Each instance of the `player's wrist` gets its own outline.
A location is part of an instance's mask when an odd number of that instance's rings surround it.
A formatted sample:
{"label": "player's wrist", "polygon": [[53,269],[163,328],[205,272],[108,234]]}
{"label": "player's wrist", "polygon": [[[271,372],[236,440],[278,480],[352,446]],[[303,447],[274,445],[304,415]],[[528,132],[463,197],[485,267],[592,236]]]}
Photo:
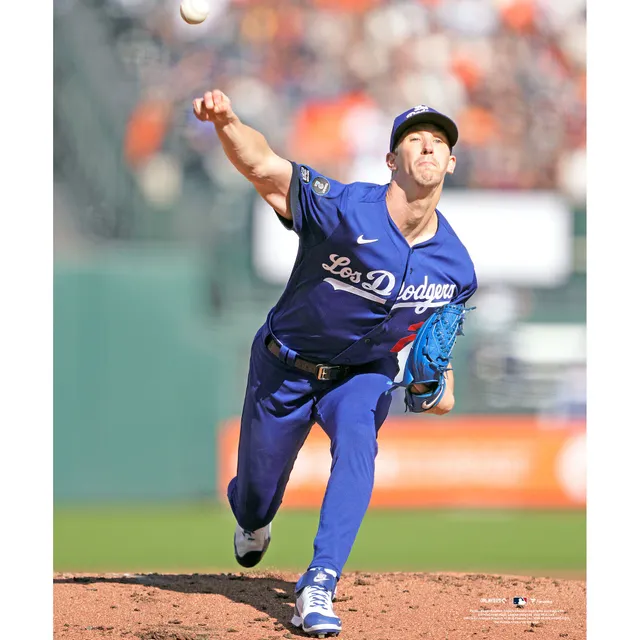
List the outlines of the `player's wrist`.
{"label": "player's wrist", "polygon": [[222,131],[225,128],[230,125],[236,125],[240,123],[240,119],[238,117],[233,111],[229,110],[229,111],[223,114],[216,114],[213,123],[215,127],[218,132]]}
{"label": "player's wrist", "polygon": [[425,410],[425,412],[435,415],[443,415],[453,410],[455,403],[455,399],[453,395],[449,395],[445,393],[445,394],[440,401],[438,401],[436,405],[430,408],[429,408],[424,405],[428,405],[428,402],[423,403],[423,407]]}

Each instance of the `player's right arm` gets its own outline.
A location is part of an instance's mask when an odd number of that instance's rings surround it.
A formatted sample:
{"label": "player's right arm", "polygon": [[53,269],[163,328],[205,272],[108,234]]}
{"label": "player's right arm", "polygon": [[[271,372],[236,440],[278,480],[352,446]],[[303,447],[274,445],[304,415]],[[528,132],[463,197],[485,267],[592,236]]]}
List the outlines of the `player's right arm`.
{"label": "player's right arm", "polygon": [[292,166],[290,162],[277,155],[271,148],[263,135],[254,129],[242,123],[232,109],[230,100],[220,89],[205,93],[203,97],[193,100],[193,112],[199,120],[213,123],[226,155],[235,168],[252,183],[259,194],[280,216],[292,221],[292,214],[287,204],[292,175]]}

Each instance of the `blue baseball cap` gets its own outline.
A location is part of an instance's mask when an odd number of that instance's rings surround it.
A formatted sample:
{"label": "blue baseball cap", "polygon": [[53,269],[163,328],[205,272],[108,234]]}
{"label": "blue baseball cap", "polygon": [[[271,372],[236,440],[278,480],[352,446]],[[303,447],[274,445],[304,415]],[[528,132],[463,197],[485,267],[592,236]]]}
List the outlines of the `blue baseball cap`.
{"label": "blue baseball cap", "polygon": [[456,125],[453,120],[432,108],[423,104],[414,107],[406,111],[395,118],[392,129],[390,140],[390,152],[393,152],[403,134],[411,127],[417,124],[424,123],[434,124],[444,131],[448,138],[450,149],[455,145],[458,139],[458,130]]}

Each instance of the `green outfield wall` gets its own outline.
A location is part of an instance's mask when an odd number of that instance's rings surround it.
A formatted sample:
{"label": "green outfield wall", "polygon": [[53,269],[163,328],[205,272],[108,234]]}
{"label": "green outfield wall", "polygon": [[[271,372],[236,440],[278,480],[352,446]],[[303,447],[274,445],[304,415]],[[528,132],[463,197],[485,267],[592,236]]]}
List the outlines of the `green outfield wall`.
{"label": "green outfield wall", "polygon": [[246,372],[248,342],[260,323],[259,319],[213,319],[207,301],[208,280],[202,264],[193,256],[163,252],[159,254],[111,252],[89,262],[56,263],[54,281],[54,498],[71,500],[183,498],[213,496],[215,484],[214,426],[223,418],[239,413]]}
{"label": "green outfield wall", "polygon": [[[210,260],[205,251],[137,246],[104,249],[83,259],[56,261],[54,271],[54,498],[61,501],[157,500],[214,498],[216,494],[216,427],[224,420],[241,414],[251,341],[282,289],[260,283],[251,269],[248,250],[239,243],[226,243]],[[456,414],[497,412],[490,405],[472,360],[474,345],[482,344],[470,321],[465,329],[466,337],[456,345]],[[557,318],[575,322],[547,292],[541,292],[543,304],[531,306],[531,315],[542,318],[554,312]],[[391,411],[403,412],[404,407],[399,396]],[[572,299],[566,292],[554,294],[561,303]],[[582,296],[583,284],[568,284]],[[514,414],[513,405],[504,410]]]}

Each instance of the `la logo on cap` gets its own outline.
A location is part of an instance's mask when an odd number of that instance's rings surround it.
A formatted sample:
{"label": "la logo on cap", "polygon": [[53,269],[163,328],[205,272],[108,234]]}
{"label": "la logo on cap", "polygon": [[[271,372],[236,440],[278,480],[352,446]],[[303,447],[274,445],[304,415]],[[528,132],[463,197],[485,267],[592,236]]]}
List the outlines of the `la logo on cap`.
{"label": "la logo on cap", "polygon": [[417,114],[431,111],[431,108],[426,105],[422,104],[413,108],[411,112],[407,114],[406,118],[408,118],[417,115]]}

